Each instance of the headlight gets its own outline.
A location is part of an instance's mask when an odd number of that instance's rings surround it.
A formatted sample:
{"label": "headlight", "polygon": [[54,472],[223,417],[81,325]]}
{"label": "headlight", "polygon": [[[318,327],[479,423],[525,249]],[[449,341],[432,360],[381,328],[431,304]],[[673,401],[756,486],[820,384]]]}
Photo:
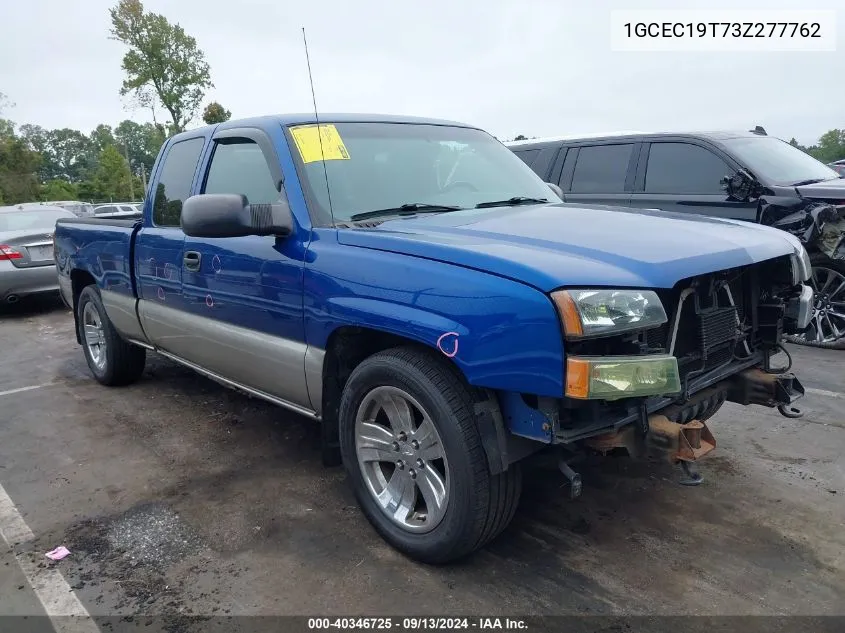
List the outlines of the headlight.
{"label": "headlight", "polygon": [[602,399],[607,400],[654,395],[677,394],[681,389],[677,359],[670,355],[652,355],[648,356],[606,357],[583,357],[567,356],[565,393],[567,397],[579,399]]}
{"label": "headlight", "polygon": [[551,296],[561,314],[566,338],[580,338],[614,334],[622,332],[659,326],[667,322],[667,315],[656,293],[648,290],[580,289],[554,291]]}

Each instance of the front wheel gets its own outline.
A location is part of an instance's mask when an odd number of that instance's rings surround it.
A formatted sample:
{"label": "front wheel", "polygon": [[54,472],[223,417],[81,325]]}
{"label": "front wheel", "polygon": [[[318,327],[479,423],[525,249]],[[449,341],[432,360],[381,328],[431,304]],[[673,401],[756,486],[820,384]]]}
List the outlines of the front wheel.
{"label": "front wheel", "polygon": [[339,411],[342,456],[353,490],[366,517],[389,544],[411,557],[426,563],[443,563],[457,559],[484,545],[508,525],[518,504],[521,488],[521,475],[517,463],[501,474],[491,476],[475,419],[474,406],[478,399],[453,365],[433,354],[408,348],[396,348],[372,355],[355,369],[344,387]]}
{"label": "front wheel", "polygon": [[144,370],[146,354],[144,349],[123,340],[109,319],[96,286],[90,285],[82,290],[77,303],[77,321],[86,361],[94,377],[102,384],[110,386],[126,385],[138,379]]}
{"label": "front wheel", "polygon": [[845,349],[845,262],[831,259],[822,253],[816,252],[811,254],[812,275],[809,281],[814,291],[814,301],[813,316],[809,327],[801,334],[788,337],[791,342],[816,347]]}

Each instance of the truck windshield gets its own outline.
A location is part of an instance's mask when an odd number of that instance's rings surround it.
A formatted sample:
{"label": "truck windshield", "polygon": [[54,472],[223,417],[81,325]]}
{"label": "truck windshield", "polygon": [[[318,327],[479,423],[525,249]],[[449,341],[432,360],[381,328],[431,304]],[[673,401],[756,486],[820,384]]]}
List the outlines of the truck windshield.
{"label": "truck windshield", "polygon": [[[443,125],[395,123],[321,123],[324,144],[321,151],[315,125],[292,127],[293,151],[300,164],[301,176],[317,214],[327,224],[332,218],[326,186],[327,178],[334,222],[347,222],[354,216],[377,210],[400,209],[405,205],[471,208],[480,203],[517,197],[538,198],[556,202],[561,201],[524,162],[490,135],[480,130]],[[324,154],[326,173],[321,158]]]}
{"label": "truck windshield", "polygon": [[769,184],[786,186],[840,178],[836,172],[803,151],[777,138],[760,136],[728,139],[724,141],[726,147],[759,178]]}

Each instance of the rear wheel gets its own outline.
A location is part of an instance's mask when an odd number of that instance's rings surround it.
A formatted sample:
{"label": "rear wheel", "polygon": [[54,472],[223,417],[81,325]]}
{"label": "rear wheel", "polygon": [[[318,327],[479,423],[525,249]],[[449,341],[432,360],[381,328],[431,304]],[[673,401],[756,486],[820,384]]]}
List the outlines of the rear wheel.
{"label": "rear wheel", "polygon": [[812,275],[809,282],[815,291],[813,315],[810,325],[804,333],[788,338],[793,342],[809,346],[830,348],[845,349],[845,262],[831,259],[822,253],[816,252],[811,255]]}
{"label": "rear wheel", "polygon": [[110,386],[126,385],[137,380],[143,371],[146,358],[145,350],[122,339],[109,320],[96,286],[90,284],[81,291],[77,306],[77,320],[85,358],[93,375],[100,383]]}
{"label": "rear wheel", "polygon": [[457,559],[486,544],[508,525],[518,504],[522,479],[517,463],[501,474],[491,476],[475,419],[474,406],[479,399],[452,365],[435,355],[409,348],[396,348],[373,355],[356,367],[344,388],[340,406],[341,452],[357,499],[369,521],[389,544],[415,559],[430,563],[442,563]]}

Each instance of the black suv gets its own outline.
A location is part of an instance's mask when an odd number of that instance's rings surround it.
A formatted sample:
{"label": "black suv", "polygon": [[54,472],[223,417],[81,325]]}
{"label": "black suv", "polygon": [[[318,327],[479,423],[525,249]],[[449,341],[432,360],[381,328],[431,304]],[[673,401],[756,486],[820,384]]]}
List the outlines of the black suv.
{"label": "black suv", "polygon": [[845,179],[827,166],[784,141],[767,135],[759,126],[752,132],[671,133],[651,134],[630,133],[592,138],[536,139],[505,144],[547,182],[560,186],[565,201],[690,213],[755,222],[789,231],[800,238],[811,255],[816,302],[813,321],[803,336],[803,343],[839,347],[845,339]]}

